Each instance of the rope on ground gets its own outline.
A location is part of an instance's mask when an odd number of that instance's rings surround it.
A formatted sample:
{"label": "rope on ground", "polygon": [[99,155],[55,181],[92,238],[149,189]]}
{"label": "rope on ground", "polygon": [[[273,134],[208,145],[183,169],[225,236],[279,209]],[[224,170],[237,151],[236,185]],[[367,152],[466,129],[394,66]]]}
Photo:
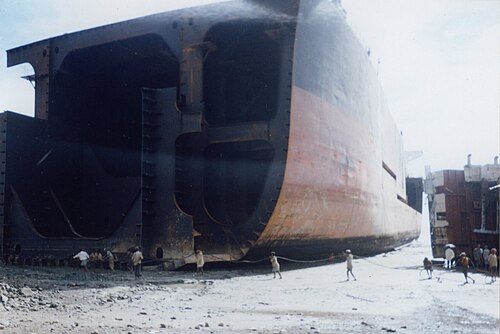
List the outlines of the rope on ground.
{"label": "rope on ground", "polygon": [[[332,255],[327,258],[323,258],[315,260],[299,260],[285,257],[281,256],[277,256],[277,258],[290,262],[299,263],[309,263],[332,262],[336,262],[336,260],[344,258],[344,255]],[[222,261],[220,262],[241,263],[245,263],[254,264],[259,263],[265,261],[269,261],[269,257],[265,257],[260,259],[254,260],[229,260],[226,258],[219,257],[215,255],[209,255],[212,257]],[[389,266],[378,263],[368,259],[367,257],[362,256],[353,254],[354,258],[363,260],[372,264],[378,266],[388,269],[395,270],[406,270],[412,268],[405,267],[405,268]],[[485,270],[478,269],[474,268],[476,273],[482,273],[489,277],[490,273]],[[447,271],[438,275],[433,276],[439,280],[444,280],[443,275],[451,272]],[[156,260],[148,260],[142,262],[144,263],[157,262],[169,262],[166,260],[158,259]],[[185,259],[196,254],[193,253],[182,258]],[[415,266],[414,269],[420,268],[420,266]],[[457,281],[457,280],[446,278],[448,280]],[[419,274],[426,269],[421,269]]]}
{"label": "rope on ground", "polygon": [[[143,259],[141,263],[144,265],[144,264],[153,263],[161,263],[172,262],[172,260],[164,259],[145,259],[144,261]],[[195,255],[195,253],[193,253],[183,257],[182,260],[186,260],[185,259]]]}
{"label": "rope on ground", "polygon": [[231,260],[232,263],[257,263],[262,262],[270,259],[267,257],[266,257],[258,260]]}
{"label": "rope on ground", "polygon": [[[405,270],[409,268],[407,268],[393,267],[380,264],[369,260],[365,257],[354,255],[355,258],[361,259],[373,264],[379,266],[389,269],[396,270]],[[453,279],[441,277],[445,274],[452,273],[452,271],[448,271],[445,272],[438,275],[434,273],[433,278],[435,278],[439,281],[440,280],[444,280],[455,281],[459,282],[461,281]],[[486,275],[486,278],[489,274],[490,275],[487,271],[478,269],[477,270],[476,268],[474,273],[482,273]],[[421,275],[422,271],[426,270],[422,268],[419,272],[419,275]],[[420,267],[420,266],[415,267],[415,269],[421,268]],[[457,271],[453,271],[454,272],[459,272]]]}
{"label": "rope on ground", "polygon": [[[331,257],[314,260],[300,260],[288,258],[287,257],[277,256],[277,258],[287,261],[291,262],[300,263],[316,263],[329,261],[333,261],[335,257],[329,256]],[[259,263],[265,261],[269,261],[269,257],[265,257],[260,259],[254,260],[228,260],[224,258],[216,256],[217,255],[209,255],[224,262],[239,263],[248,263],[252,264]]]}
{"label": "rope on ground", "polygon": [[[455,267],[455,270],[451,269],[446,270],[438,275],[434,275],[434,277],[438,278],[440,280],[446,280],[459,282],[463,280],[457,280],[448,278],[444,278],[442,277],[446,274],[455,273],[462,273],[462,271],[458,270]],[[476,269],[476,270],[472,272],[468,272],[468,274],[479,274],[479,275],[483,274],[484,279],[492,278],[491,273],[487,272],[489,271],[478,269]]]}
{"label": "rope on ground", "polygon": [[210,257],[212,257],[221,260],[222,262],[239,263],[256,263],[264,261],[269,259],[268,257],[257,260],[229,260],[225,258],[220,257],[211,254]]}
{"label": "rope on ground", "polygon": [[[331,262],[340,257],[340,256],[335,257],[331,256],[327,258],[324,258],[316,260],[299,260],[285,257],[281,256],[275,256],[279,259],[281,259],[289,262],[300,263],[314,263],[327,262],[327,261]],[[269,256],[261,259],[253,261],[249,260],[243,260],[233,261],[231,262],[242,263],[256,263],[269,260]]]}
{"label": "rope on ground", "polygon": [[286,261],[297,263],[316,263],[329,261],[333,261],[333,257],[324,258],[316,260],[300,260],[292,259],[280,256],[277,256],[277,258],[282,259]]}
{"label": "rope on ground", "polygon": [[367,257],[365,257],[357,255],[353,255],[355,258],[360,259],[375,265],[389,269],[398,270],[405,270],[409,268],[407,268],[393,267],[385,265],[380,264],[372,261],[370,259],[369,261]]}
{"label": "rope on ground", "polygon": [[[334,256],[332,256],[315,260],[299,260],[281,256],[277,256],[277,258],[290,262],[299,263],[309,263],[332,262],[336,262],[336,260],[344,258],[344,255],[340,255]],[[217,259],[222,261],[220,262],[243,263],[248,263],[253,264],[258,263],[269,260],[269,257],[265,257],[260,259],[254,260],[229,260],[226,258],[220,257],[212,254],[206,255]],[[382,265],[369,260],[365,257],[354,255],[355,258],[362,259],[373,264],[387,268],[392,269],[403,269],[399,268]],[[156,263],[169,262],[169,260],[159,259],[152,259],[150,260],[143,260],[142,262],[143,264],[148,263]],[[185,259],[194,255],[194,253],[183,257]]]}

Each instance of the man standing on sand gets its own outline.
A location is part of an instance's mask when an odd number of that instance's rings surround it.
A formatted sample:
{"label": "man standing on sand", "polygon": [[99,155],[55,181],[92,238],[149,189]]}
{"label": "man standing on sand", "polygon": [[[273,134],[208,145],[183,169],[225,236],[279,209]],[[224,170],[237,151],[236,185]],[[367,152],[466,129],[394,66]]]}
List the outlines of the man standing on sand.
{"label": "man standing on sand", "polygon": [[203,253],[201,250],[197,250],[195,255],[196,259],[196,263],[197,269],[196,274],[201,273],[201,275],[204,275],[204,269],[203,271],[204,262],[204,258]]}
{"label": "man standing on sand", "polygon": [[89,255],[86,251],[82,250],[80,250],[80,252],[73,256],[74,259],[78,258],[80,260],[80,264],[84,271],[84,272],[88,272],[87,264],[90,256]]}
{"label": "man standing on sand", "polygon": [[428,277],[428,279],[432,279],[432,271],[433,273],[432,263],[426,256],[423,261],[424,269],[426,270]]}
{"label": "man standing on sand", "polygon": [[468,275],[469,265],[471,261],[470,260],[467,256],[465,252],[462,252],[459,257],[459,261],[462,267],[462,271],[464,275],[465,279],[465,283],[463,284],[467,284],[468,282],[468,278],[470,278],[473,282],[474,285],[475,281],[475,280],[469,276]]}
{"label": "man standing on sand", "polygon": [[477,245],[473,250],[473,259],[476,270],[483,267],[483,250],[480,245],[481,244],[477,244]]}
{"label": "man standing on sand", "polygon": [[347,281],[349,281],[349,273],[351,274],[355,281],[357,280],[352,271],[353,267],[353,262],[352,264],[353,258],[353,256],[350,249],[347,249],[345,252],[346,262],[347,270],[346,275],[347,273]]}
{"label": "man standing on sand", "polygon": [[108,249],[104,249],[104,250],[109,267],[111,271],[114,271],[114,265],[115,261],[114,258],[114,254]]}
{"label": "man standing on sand", "polygon": [[491,283],[496,282],[497,270],[498,261],[497,252],[496,248],[492,248],[488,258],[489,272],[491,276]]}
{"label": "man standing on sand", "polygon": [[483,251],[483,262],[486,270],[489,271],[489,267],[488,260],[490,253],[490,251],[487,245],[485,245]]}
{"label": "man standing on sand", "polygon": [[137,247],[135,251],[132,255],[132,258],[131,258],[134,271],[135,278],[138,279],[140,276],[141,278],[141,266],[143,258],[143,255],[141,251],[141,247]]}
{"label": "man standing on sand", "polygon": [[280,265],[274,251],[272,252],[271,253],[270,258],[269,258],[272,265],[272,271],[274,275],[274,280],[276,277],[276,273],[278,274],[280,279],[282,279],[282,276],[280,272]]}

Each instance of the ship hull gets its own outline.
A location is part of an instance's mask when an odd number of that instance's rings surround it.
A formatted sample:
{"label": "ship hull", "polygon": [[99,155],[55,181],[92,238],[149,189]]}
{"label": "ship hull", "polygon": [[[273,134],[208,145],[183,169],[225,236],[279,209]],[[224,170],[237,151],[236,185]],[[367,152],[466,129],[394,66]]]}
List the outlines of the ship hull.
{"label": "ship hull", "polygon": [[[290,133],[297,136],[291,136],[285,176],[280,196],[272,217],[257,244],[259,248],[269,250],[289,247],[294,250],[312,252],[317,256],[324,256],[329,253],[340,253],[345,248],[355,249],[360,254],[371,254],[395,248],[418,237],[420,233],[421,214],[406,204],[397,200],[397,193],[384,192],[382,164],[378,159],[368,160],[379,150],[373,137],[368,135],[364,127],[335,108],[300,88],[295,88],[293,96],[296,103],[297,121],[292,116]],[[355,161],[359,166],[349,166],[349,161]],[[302,113],[303,110],[315,110],[315,113]],[[331,143],[322,147],[317,143]]]}
{"label": "ship hull", "polygon": [[[166,13],[50,39],[8,51],[8,66],[29,62],[34,67],[36,84],[35,120],[10,113],[3,114],[6,151],[5,198],[2,241],[4,259],[65,258],[79,248],[108,248],[122,254],[135,245],[143,246],[146,257],[178,266],[193,261],[194,249],[202,249],[209,262],[261,257],[273,249],[281,255],[301,259],[316,259],[350,248],[357,254],[375,254],[398,246],[419,237],[421,206],[408,199],[422,197],[417,193],[408,196],[402,139],[389,114],[369,57],[348,27],[340,4],[328,1],[245,1],[220,4]],[[32,128],[36,129],[20,137],[22,130]]]}

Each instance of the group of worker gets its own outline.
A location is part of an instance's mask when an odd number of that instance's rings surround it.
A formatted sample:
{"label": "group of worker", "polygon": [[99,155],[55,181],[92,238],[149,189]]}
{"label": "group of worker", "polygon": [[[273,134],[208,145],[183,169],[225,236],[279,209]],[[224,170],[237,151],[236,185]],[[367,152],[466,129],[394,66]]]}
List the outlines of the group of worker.
{"label": "group of worker", "polygon": [[[496,248],[492,248],[488,253],[488,257],[487,259],[489,274],[491,277],[491,283],[496,282],[498,261],[497,252]],[[469,278],[474,283],[476,283],[474,279],[468,275],[470,265],[471,261],[465,252],[461,252],[457,260],[461,264],[461,269],[465,279],[465,283],[463,284],[468,284]],[[356,278],[353,273],[353,256],[351,250],[348,249],[344,251],[344,255],[346,260],[346,265],[347,269],[346,273],[347,277],[347,281],[350,281],[350,274],[356,282]],[[272,269],[274,274],[274,278],[276,278],[276,274],[277,272],[282,279],[279,269],[280,267],[274,252],[271,252],[270,260],[272,265]],[[425,257],[423,261],[424,269],[428,275],[428,279],[432,279],[433,268],[432,261]],[[450,262],[451,264],[451,257]]]}
{"label": "group of worker", "polygon": [[[270,254],[269,258],[274,280],[278,275],[281,280],[282,276],[280,269],[280,265],[276,254],[273,250]],[[197,269],[195,275],[199,274],[204,275],[203,267],[205,262],[204,261],[203,253],[200,249],[195,252],[196,265]],[[352,264],[353,256],[348,248],[345,252],[345,254],[347,265],[347,282],[349,279],[349,273],[355,281],[356,279],[352,271],[353,266]]]}
{"label": "group of worker", "polygon": [[88,267],[90,266],[96,268],[100,266],[105,262],[107,262],[110,270],[114,271],[115,258],[113,254],[110,250],[106,249],[102,251],[94,249],[90,255],[84,250],[81,248],[80,252],[73,256],[74,259],[80,260],[80,264],[82,268],[85,272],[88,272]]}
{"label": "group of worker", "polygon": [[497,250],[495,248],[489,249],[488,245],[484,245],[484,247],[481,246],[481,244],[477,244],[477,245],[473,250],[472,255],[472,259],[474,263],[475,268],[489,270],[490,266],[491,268],[490,262],[493,259],[489,256],[493,253],[496,255]]}
{"label": "group of worker", "polygon": [[[468,272],[471,265],[474,265],[477,270],[478,268],[475,263],[479,264],[479,262],[474,262],[469,258],[465,252],[461,252],[459,256],[458,261],[460,263],[462,272],[464,276],[465,280],[464,284],[468,284],[468,279],[471,279],[474,284],[475,280],[468,275]],[[487,261],[488,265],[486,267],[491,278],[491,283],[496,282],[497,271],[497,267],[498,259],[496,254],[497,252],[496,248],[492,248],[488,255]]]}
{"label": "group of worker", "polygon": [[[473,266],[477,271],[485,269],[491,278],[491,283],[495,282],[498,274],[498,262],[497,249],[495,248],[489,249],[486,244],[483,249],[479,243],[473,250],[473,259],[469,258],[465,252],[461,252],[457,259],[452,247],[447,247],[445,251],[445,262],[444,267],[447,269],[451,269],[454,263],[459,263],[465,279],[465,284],[467,284],[470,278],[474,284],[475,280],[468,275],[470,266]],[[424,260],[424,266],[429,276],[429,266],[432,268],[432,265],[426,257]],[[431,273],[429,277],[432,277],[432,269],[430,271]]]}
{"label": "group of worker", "polygon": [[[80,260],[80,264],[84,271],[88,273],[88,263],[93,258],[99,261],[109,260],[108,261],[110,269],[114,271],[114,264],[115,258],[110,250],[104,249],[105,255],[97,251],[93,251],[90,256],[85,250],[79,250],[81,251],[72,257]],[[137,246],[129,249],[128,252],[129,258],[133,268],[135,278],[138,279],[141,275],[141,269],[143,257],[142,248]],[[351,250],[347,249],[344,253],[347,269],[346,273],[348,282],[351,275],[355,282],[357,280],[353,272],[353,256]],[[277,257],[274,251],[271,251],[269,258],[272,268],[273,278],[276,278],[277,274],[281,280],[282,276],[280,269],[280,265]],[[204,271],[203,269],[205,262],[203,252],[199,249],[195,252],[196,266],[196,271],[195,275],[204,275]]]}
{"label": "group of worker", "polygon": [[[109,268],[114,272],[114,266],[115,258],[110,250],[104,248],[104,252],[100,252],[95,250],[89,255],[86,251],[82,250],[73,257],[80,260],[81,266],[85,272],[88,272],[88,265],[89,261],[108,261]],[[473,262],[463,251],[456,260],[453,249],[450,247],[445,250],[445,268],[451,268],[453,261],[459,262],[465,279],[465,284],[467,284],[469,279],[475,284],[474,279],[468,275],[469,268],[471,264],[475,263],[479,264],[481,262]],[[128,253],[131,265],[132,265],[135,278],[141,277],[141,269],[143,257],[142,250],[140,246],[129,248]],[[488,258],[486,259],[487,267],[491,276],[491,282],[496,282],[498,257],[496,248],[488,249]],[[352,275],[353,281],[357,280],[353,272],[353,256],[351,250],[348,249],[344,251],[347,271],[346,272],[348,282]],[[196,271],[195,275],[204,275],[203,267],[205,263],[203,253],[199,248],[195,253],[196,267]],[[282,279],[278,258],[273,250],[269,257],[274,279],[277,275]],[[431,279],[433,270],[432,263],[426,256],[423,261],[424,268],[426,271],[429,279]],[[484,256],[484,248],[480,254]],[[473,252],[476,254],[476,247]]]}
{"label": "group of worker", "polygon": [[[73,257],[74,259],[78,259],[82,268],[84,272],[88,272],[88,268],[89,264],[91,265],[100,263],[107,262],[110,270],[114,272],[114,268],[116,259],[114,255],[110,250],[105,248],[103,251],[97,250],[93,250],[90,255],[86,251],[82,249],[75,255]],[[132,266],[135,278],[138,279],[141,275],[142,260],[143,260],[142,248],[139,246],[129,248],[128,253],[129,259]]]}

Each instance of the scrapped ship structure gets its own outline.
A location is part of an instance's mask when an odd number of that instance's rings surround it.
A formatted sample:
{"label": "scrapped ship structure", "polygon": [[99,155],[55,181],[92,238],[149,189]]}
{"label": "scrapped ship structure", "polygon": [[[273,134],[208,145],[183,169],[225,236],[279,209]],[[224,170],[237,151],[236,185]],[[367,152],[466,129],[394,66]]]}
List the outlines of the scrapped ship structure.
{"label": "scrapped ship structure", "polygon": [[422,179],[406,179],[406,161],[401,135],[390,116],[375,72],[366,51],[346,23],[344,11],[337,0],[273,1],[234,1],[172,11],[64,35],[8,50],[8,67],[28,62],[34,68],[35,118],[8,112],[1,114],[2,152],[0,241],[2,256],[9,261],[59,263],[79,249],[110,249],[122,255],[133,245],[142,245],[146,257],[178,266],[191,262],[194,249],[202,249],[207,261],[226,261],[267,255],[269,251],[298,259],[315,259],[349,248],[360,254],[373,254],[391,249],[419,237],[422,199]]}
{"label": "scrapped ship structure", "polygon": [[444,170],[433,172],[427,169],[424,189],[428,198],[431,242],[433,257],[444,258],[444,251],[448,244],[456,246],[455,255],[463,251],[470,255],[477,244],[499,248],[499,236],[500,204],[499,199],[500,165],[496,156],[493,164],[479,165],[472,165],[470,154],[463,170]]}

